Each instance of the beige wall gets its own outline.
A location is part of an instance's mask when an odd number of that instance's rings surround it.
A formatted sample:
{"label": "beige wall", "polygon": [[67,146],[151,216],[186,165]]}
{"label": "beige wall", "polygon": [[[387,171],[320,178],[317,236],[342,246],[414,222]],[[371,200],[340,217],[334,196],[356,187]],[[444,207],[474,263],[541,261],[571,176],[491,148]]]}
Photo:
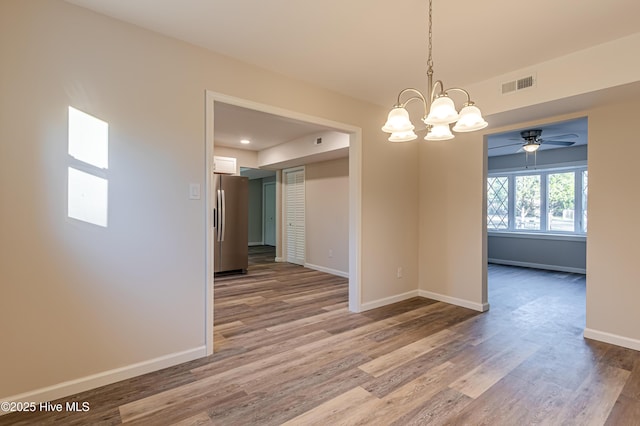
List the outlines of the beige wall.
{"label": "beige wall", "polygon": [[349,158],[341,159],[310,164],[305,167],[305,191],[306,207],[305,211],[306,247],[306,263],[313,267],[318,267],[347,274],[349,270],[349,238]]}
{"label": "beige wall", "polygon": [[[362,288],[362,298],[365,308],[377,305],[370,302],[397,300],[391,296],[404,295],[417,289],[418,275],[418,198],[418,143],[389,143],[386,139],[388,135],[384,134],[383,139],[369,145],[363,152],[362,165],[367,170],[366,178],[363,182],[363,192],[369,195],[362,201],[362,227],[367,230],[362,236],[363,257],[362,262],[362,282],[372,278],[381,285],[367,285]],[[380,134],[380,122],[370,122],[371,130]],[[399,266],[404,271],[401,278],[396,277]],[[377,271],[380,275],[374,278],[373,271]],[[362,145],[368,145],[366,139]]]}
{"label": "beige wall", "polygon": [[486,297],[483,293],[484,268],[486,264],[484,214],[483,206],[486,159],[482,133],[457,134],[455,140],[448,142],[433,142],[421,141],[420,146],[420,234],[419,256],[420,274],[419,288],[424,296],[462,305],[478,310],[486,310]]}
{"label": "beige wall", "polygon": [[640,350],[640,312],[638,305],[640,290],[637,265],[640,258],[640,223],[638,219],[640,210],[640,192],[638,188],[637,160],[640,155],[640,140],[637,129],[637,113],[640,109],[640,101],[634,101],[595,109],[589,112],[589,146],[588,150],[589,178],[588,232],[587,245],[587,322],[585,335]]}
{"label": "beige wall", "polygon": [[[628,53],[640,51],[640,32],[632,35],[594,46],[540,63],[464,87],[472,94],[474,99],[485,114],[496,114],[521,110],[520,119],[524,121],[536,118],[547,118],[551,116],[570,112],[565,108],[567,104],[572,104],[574,111],[590,107],[589,103],[596,98],[581,98],[572,103],[572,98],[588,93],[594,93],[614,87],[636,82],[640,73],[640,55],[632,55]],[[517,92],[501,95],[502,84],[525,76],[534,76],[536,87]],[[534,117],[533,111],[523,108],[537,105],[542,107],[540,116]],[[564,99],[567,103],[549,104],[549,101]],[[491,122],[494,126],[497,122],[492,118]],[[456,82],[447,82],[454,85]]]}
{"label": "beige wall", "polygon": [[[204,95],[209,90],[362,128],[362,304],[417,288],[417,145],[390,146],[379,129],[387,114],[384,109],[243,64],[229,58],[104,17],[61,1],[0,1],[0,73],[0,248],[1,289],[0,312],[2,351],[0,398],[105,373],[105,382],[116,377],[113,370],[149,365],[158,360],[171,363],[203,353],[205,340],[205,221],[204,200],[188,200],[189,182],[204,184]],[[100,228],[66,219],[67,107],[71,105],[109,122],[109,228]],[[395,278],[396,265],[404,263],[407,273],[402,281]]]}

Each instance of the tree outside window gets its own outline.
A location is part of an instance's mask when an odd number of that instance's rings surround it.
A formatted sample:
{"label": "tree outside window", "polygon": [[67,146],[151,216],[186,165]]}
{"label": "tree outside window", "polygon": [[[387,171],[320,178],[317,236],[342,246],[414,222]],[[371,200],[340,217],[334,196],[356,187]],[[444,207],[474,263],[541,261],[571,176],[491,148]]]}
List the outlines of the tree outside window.
{"label": "tree outside window", "polygon": [[516,229],[527,230],[540,230],[540,175],[526,175],[524,176],[516,176],[516,190],[515,199],[516,221]]}
{"label": "tree outside window", "polygon": [[575,172],[567,173],[556,173],[548,175],[548,203],[547,207],[548,211],[548,228],[552,231],[563,231],[574,232],[575,206]]}

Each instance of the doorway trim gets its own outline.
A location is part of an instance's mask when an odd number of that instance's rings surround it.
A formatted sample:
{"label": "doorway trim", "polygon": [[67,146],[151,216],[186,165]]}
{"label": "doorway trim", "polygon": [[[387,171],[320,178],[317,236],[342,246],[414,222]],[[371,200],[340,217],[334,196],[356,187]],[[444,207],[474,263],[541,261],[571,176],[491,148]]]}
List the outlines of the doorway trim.
{"label": "doorway trim", "polygon": [[206,232],[205,255],[205,322],[204,327],[207,356],[213,354],[214,344],[214,323],[213,302],[214,292],[213,255],[212,201],[211,192],[213,184],[214,128],[214,102],[219,102],[306,122],[331,128],[349,135],[349,282],[348,286],[349,292],[348,301],[349,311],[358,312],[362,311],[361,294],[361,196],[362,170],[361,166],[362,152],[362,131],[359,127],[273,106],[231,96],[212,91],[206,89],[205,94],[205,187],[204,194],[205,200],[204,207]]}

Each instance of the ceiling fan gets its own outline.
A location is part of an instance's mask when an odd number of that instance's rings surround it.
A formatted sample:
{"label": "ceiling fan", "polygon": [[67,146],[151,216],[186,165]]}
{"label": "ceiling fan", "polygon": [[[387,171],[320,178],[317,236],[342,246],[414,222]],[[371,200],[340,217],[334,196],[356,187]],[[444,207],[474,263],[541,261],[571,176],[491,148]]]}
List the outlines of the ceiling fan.
{"label": "ceiling fan", "polygon": [[557,139],[575,139],[579,137],[577,134],[565,134],[553,136],[549,139],[544,139],[541,137],[542,133],[542,129],[532,129],[530,130],[525,130],[520,132],[520,138],[509,138],[512,140],[517,140],[521,142],[494,147],[490,147],[489,149],[494,149],[512,146],[521,145],[520,151],[522,150],[528,153],[532,153],[538,150],[542,144],[548,145],[565,146],[570,146],[576,143],[575,141],[559,140]]}

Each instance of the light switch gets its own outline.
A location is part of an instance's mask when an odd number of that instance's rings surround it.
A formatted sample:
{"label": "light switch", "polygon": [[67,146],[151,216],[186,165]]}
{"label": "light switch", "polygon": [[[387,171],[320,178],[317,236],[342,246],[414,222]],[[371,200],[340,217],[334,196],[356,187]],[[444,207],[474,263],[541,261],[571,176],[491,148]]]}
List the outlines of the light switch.
{"label": "light switch", "polygon": [[201,198],[201,194],[200,190],[201,188],[200,184],[196,183],[190,183],[189,186],[189,199],[194,200],[198,200]]}

